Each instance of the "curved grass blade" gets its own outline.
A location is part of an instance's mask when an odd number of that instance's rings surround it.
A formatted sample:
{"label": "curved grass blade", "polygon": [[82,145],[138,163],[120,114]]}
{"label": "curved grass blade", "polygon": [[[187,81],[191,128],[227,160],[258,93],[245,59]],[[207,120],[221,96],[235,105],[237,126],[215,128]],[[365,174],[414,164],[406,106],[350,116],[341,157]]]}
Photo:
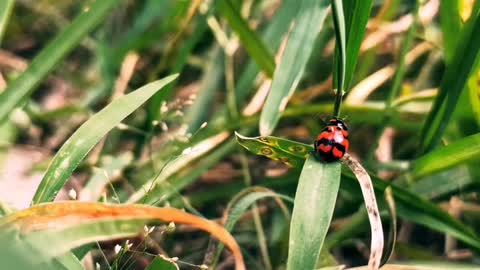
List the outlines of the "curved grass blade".
{"label": "curved grass blade", "polygon": [[238,36],[241,42],[247,51],[255,61],[260,68],[264,71],[266,75],[270,78],[272,77],[275,69],[275,62],[273,56],[261,39],[254,31],[250,29],[247,23],[235,8],[230,0],[223,0],[221,1],[217,1],[218,5],[218,9],[233,30]]}
{"label": "curved grass blade", "polygon": [[112,205],[97,203],[64,202],[60,203],[51,203],[35,206],[0,219],[0,228],[20,233],[21,240],[34,246],[43,247],[47,242],[50,248],[45,251],[50,257],[56,257],[76,247],[95,241],[100,241],[118,238],[134,236],[142,232],[145,224],[162,222],[167,223],[185,224],[207,232],[218,239],[232,251],[236,264],[236,270],[245,270],[243,258],[238,245],[233,237],[221,226],[213,222],[173,208],[159,208],[136,205]]}
{"label": "curved grass blade", "polygon": [[[434,204],[407,190],[401,187],[391,185],[397,208],[397,212],[399,216],[407,220],[424,225],[432,229],[450,234],[470,245],[480,250],[480,238],[471,229],[449,215]],[[239,143],[257,155],[259,149],[265,145],[256,138],[244,138],[248,140],[248,144]],[[378,178],[372,176],[372,181],[376,192],[384,192],[389,185]],[[342,175],[352,181],[347,181],[341,182],[346,184],[345,188],[357,188],[359,187],[352,183],[357,181],[355,177],[349,173],[344,171]],[[286,140],[274,137],[266,137],[273,138],[280,144],[286,141],[290,144],[295,144],[307,146],[307,152],[311,151],[313,147],[299,143]],[[283,154],[283,150],[279,151],[279,149],[270,145],[269,147],[276,151],[276,155],[271,155],[266,157],[275,157],[276,160],[281,160],[277,156]],[[295,164],[300,164],[306,157],[302,155],[295,155]]]}
{"label": "curved grass blade", "polygon": [[[293,203],[294,200],[288,196],[276,193],[266,188],[260,187],[251,187],[244,190],[235,196],[229,203],[224,213],[225,213],[222,220],[224,224],[224,228],[229,232],[231,232],[235,225],[247,210],[257,201],[261,199],[269,198],[280,199]],[[217,248],[215,257],[214,264],[218,261],[224,246],[220,244]],[[282,201],[276,201],[279,203]]]}
{"label": "curved grass blade", "polygon": [[4,121],[11,111],[30,96],[36,88],[65,56],[80,43],[82,39],[100,23],[102,22],[112,9],[118,5],[119,0],[97,0],[87,9],[83,9],[80,15],[76,17],[72,23],[68,26],[36,56],[27,69],[17,79],[10,83],[5,91],[0,94],[0,124]]}
{"label": "curved grass blade", "polygon": [[461,94],[467,83],[469,78],[480,62],[480,12],[474,14],[463,28],[460,35],[451,64],[447,67],[440,86],[439,93],[429,114],[421,134],[421,152],[424,153],[431,151],[437,145],[451,118]]}
{"label": "curved grass blade", "polygon": [[309,145],[279,138],[271,136],[247,137],[236,132],[235,135],[238,143],[251,152],[255,154],[265,156],[271,159],[283,162],[290,167],[300,169],[303,165],[304,161],[313,149],[313,147]]}
{"label": "curved grass blade", "polygon": [[0,45],[7,25],[15,2],[14,0],[5,0],[0,2]]}
{"label": "curved grass blade", "polygon": [[78,129],[64,144],[52,160],[43,179],[38,188],[33,199],[32,204],[37,204],[43,202],[48,202],[52,201],[81,161],[99,140],[109,131],[140,106],[153,95],[163,87],[175,79],[179,75],[172,75],[162,79],[148,84],[129,94],[117,99],[93,116]]}
{"label": "curved grass blade", "polygon": [[412,168],[411,167],[410,179],[414,180],[418,180],[424,177],[438,172],[443,171],[472,160],[476,160],[480,159],[480,133],[463,138],[448,145],[440,148],[428,154],[423,156],[414,162]]}
{"label": "curved grass blade", "polygon": [[317,161],[314,157],[310,156],[306,160],[300,176],[295,197],[294,205],[290,230],[289,249],[287,263],[287,270],[296,270],[300,269],[307,270],[315,269],[325,237],[327,233],[333,214],[334,209],[340,182],[341,162],[329,163],[322,163]]}
{"label": "curved grass blade", "polygon": [[376,270],[379,269],[383,251],[384,243],[384,238],[382,225],[374,190],[370,176],[359,162],[347,153],[346,153],[343,159],[342,159],[354,174],[359,182],[367,211],[371,230],[371,241],[370,256],[367,268]]}
{"label": "curved grass blade", "polygon": [[287,44],[279,65],[277,66],[270,91],[260,116],[260,134],[264,136],[271,134],[278,122],[282,113],[299,82],[303,74],[306,65],[313,48],[317,34],[320,32],[329,6],[329,0],[302,0],[300,6],[299,11],[294,20],[293,28],[288,38]]}

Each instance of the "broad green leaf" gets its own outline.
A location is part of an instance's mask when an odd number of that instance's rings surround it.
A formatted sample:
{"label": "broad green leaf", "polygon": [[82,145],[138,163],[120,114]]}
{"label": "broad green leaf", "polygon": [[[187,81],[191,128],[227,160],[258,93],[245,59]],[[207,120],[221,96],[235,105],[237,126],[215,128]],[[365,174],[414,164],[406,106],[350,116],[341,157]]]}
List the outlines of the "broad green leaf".
{"label": "broad green leaf", "polygon": [[428,152],[435,148],[442,136],[448,124],[455,109],[460,96],[468,81],[472,73],[480,61],[480,15],[477,10],[463,28],[459,36],[455,50],[454,56],[450,65],[446,69],[440,86],[439,93],[429,114],[421,134],[421,153]]}
{"label": "broad green leaf", "polygon": [[150,265],[144,270],[180,270],[180,269],[176,263],[170,259],[167,258],[161,255],[159,256],[154,258]]}
{"label": "broad green leaf", "polygon": [[291,270],[302,269],[306,270],[315,269],[323,243],[332,219],[334,209],[340,182],[341,162],[329,163],[323,163],[318,161],[312,156],[306,159],[302,170],[296,192],[290,228],[289,250],[287,262],[287,270]]}
{"label": "broad green leaf", "polygon": [[465,163],[472,160],[480,160],[480,133],[479,133],[458,140],[446,146],[437,149],[421,157],[413,163],[411,171],[411,180],[418,180],[424,177]]}
{"label": "broad green leaf", "polygon": [[232,251],[236,264],[236,270],[244,270],[245,268],[241,252],[234,238],[221,226],[213,222],[173,208],[159,208],[137,205],[112,205],[97,203],[63,202],[61,203],[49,203],[36,206],[10,215],[0,219],[0,229],[9,231],[13,234],[19,234],[18,238],[12,241],[29,244],[33,247],[43,248],[48,242],[49,248],[42,251],[52,258],[63,254],[76,247],[95,241],[101,241],[134,236],[142,232],[145,224],[162,222],[189,225],[209,233],[223,243]]}
{"label": "broad green leaf", "polygon": [[52,160],[42,181],[36,192],[32,202],[34,204],[53,201],[56,195],[61,189],[79,163],[102,137],[140,106],[154,94],[166,85],[175,79],[179,75],[172,75],[162,79],[148,84],[129,94],[117,99],[93,116],[78,129],[64,144]]}
{"label": "broad green leaf", "polygon": [[366,27],[370,14],[373,0],[352,0],[343,2],[345,18],[346,36],[346,62],[345,79],[344,88],[347,92],[351,83],[357,62],[360,48],[366,31]]}
{"label": "broad green leaf", "polygon": [[[480,239],[476,233],[462,223],[455,219],[432,203],[409,191],[401,187],[394,185],[390,185],[371,174],[375,192],[381,196],[387,187],[391,186],[397,209],[398,215],[404,219],[426,226],[435,230],[450,234],[476,248],[480,249]],[[359,187],[356,178],[350,173],[345,171],[341,174],[350,181],[342,181],[346,184],[343,188],[355,189],[354,193],[358,192]],[[248,140],[250,144],[247,149],[257,155],[259,149],[264,146],[258,138],[252,138],[244,137],[243,140]],[[287,141],[289,145],[293,146],[296,144],[300,146],[308,147],[307,152],[311,151],[313,147],[291,141]],[[277,148],[273,148],[277,153],[275,157],[278,160],[283,160],[277,156],[285,154]],[[302,156],[298,155],[294,164],[301,164]],[[279,144],[285,140],[280,138],[270,137],[266,137],[270,139],[273,138]],[[242,141],[241,146],[245,145]]]}
{"label": "broad green leaf", "polygon": [[11,12],[12,12],[15,1],[16,0],[3,0],[1,1],[0,2],[0,45],[6,28],[10,17]]}
{"label": "broad green leaf", "polygon": [[242,17],[239,12],[234,6],[230,0],[224,0],[220,1],[217,1],[219,11],[226,20],[235,33],[237,34],[242,44],[246,50],[268,77],[272,78],[275,68],[275,62],[272,54],[255,31],[251,30],[246,21]]}
{"label": "broad green leaf", "polygon": [[462,23],[460,15],[460,4],[458,0],[451,0],[447,1],[440,1],[440,17],[441,27],[443,35],[443,45],[444,49],[445,61],[447,65],[452,62],[452,58],[453,58],[458,41],[458,33],[460,33],[462,28]]}
{"label": "broad green leaf", "polygon": [[47,76],[61,60],[79,44],[86,35],[90,32],[100,23],[105,20],[105,18],[114,7],[118,6],[119,0],[98,0],[86,8],[82,9],[81,14],[75,18],[73,22],[67,27],[37,55],[25,71],[16,79],[8,85],[7,89],[0,94],[0,123],[4,122],[11,111],[18,106],[30,96],[36,88]]}
{"label": "broad green leaf", "polygon": [[306,65],[313,48],[316,36],[320,31],[326,16],[329,5],[329,0],[301,0],[299,11],[294,20],[293,28],[288,36],[287,44],[279,65],[277,65],[269,94],[266,101],[260,116],[260,134],[265,135],[271,134],[278,122],[282,113],[286,107],[291,96],[294,92],[303,74]]}

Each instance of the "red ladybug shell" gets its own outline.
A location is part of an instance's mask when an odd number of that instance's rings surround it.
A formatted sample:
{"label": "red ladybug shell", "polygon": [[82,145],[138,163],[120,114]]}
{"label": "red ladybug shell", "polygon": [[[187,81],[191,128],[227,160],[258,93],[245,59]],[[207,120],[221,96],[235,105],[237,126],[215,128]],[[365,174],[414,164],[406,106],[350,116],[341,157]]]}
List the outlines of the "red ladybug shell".
{"label": "red ladybug shell", "polygon": [[329,162],[333,162],[337,161],[343,157],[345,153],[349,148],[348,133],[347,131],[348,129],[342,120],[338,119],[331,119],[327,125],[320,134],[317,138],[314,143],[314,154],[320,161]]}

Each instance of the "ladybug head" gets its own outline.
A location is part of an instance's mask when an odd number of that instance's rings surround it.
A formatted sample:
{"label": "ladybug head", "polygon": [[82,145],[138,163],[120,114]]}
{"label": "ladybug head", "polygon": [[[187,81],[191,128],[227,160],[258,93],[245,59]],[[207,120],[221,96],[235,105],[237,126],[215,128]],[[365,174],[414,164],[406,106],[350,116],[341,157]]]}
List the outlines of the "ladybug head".
{"label": "ladybug head", "polygon": [[341,119],[335,118],[330,120],[328,125],[331,126],[335,126],[346,131],[348,130],[347,126],[345,124]]}

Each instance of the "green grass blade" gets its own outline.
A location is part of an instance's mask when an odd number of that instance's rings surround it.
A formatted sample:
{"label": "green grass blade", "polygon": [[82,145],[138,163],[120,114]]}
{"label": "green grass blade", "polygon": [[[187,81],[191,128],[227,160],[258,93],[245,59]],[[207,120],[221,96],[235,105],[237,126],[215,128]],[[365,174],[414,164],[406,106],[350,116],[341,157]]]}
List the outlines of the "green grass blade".
{"label": "green grass blade", "polygon": [[336,46],[334,66],[334,86],[337,90],[333,116],[338,117],[340,116],[341,103],[343,95],[345,91],[344,87],[346,67],[346,45],[347,47],[345,20],[344,11],[343,7],[342,0],[332,0],[333,14],[336,38]]}
{"label": "green grass blade", "polygon": [[445,60],[447,64],[451,63],[454,55],[458,40],[458,33],[460,33],[462,28],[462,22],[460,16],[460,9],[459,11],[460,4],[458,0],[451,0],[447,1],[440,1],[440,17],[441,27],[443,35],[443,41]]}
{"label": "green grass blade", "polygon": [[0,45],[6,28],[15,2],[15,0],[4,0],[0,2]]}
{"label": "green grass blade", "polygon": [[440,86],[439,93],[431,110],[428,116],[421,135],[421,152],[424,153],[432,150],[438,143],[449,122],[454,111],[460,96],[467,83],[470,76],[480,61],[480,16],[478,12],[474,13],[461,32],[452,62],[446,70]]}
{"label": "green grass blade", "polygon": [[480,160],[480,133],[474,135],[463,138],[448,145],[437,149],[415,161],[411,170],[411,176],[413,180],[417,180],[429,175],[445,170],[472,160]]}
{"label": "green grass blade", "polygon": [[207,120],[210,112],[209,104],[211,103],[223,77],[224,67],[224,59],[223,52],[219,46],[212,48],[208,58],[207,64],[202,76],[200,88],[195,101],[188,109],[185,116],[185,121],[188,125],[188,133],[195,133],[199,128],[203,122]]}
{"label": "green grass blade", "polygon": [[30,96],[35,89],[64,57],[81,42],[84,37],[103,21],[112,9],[118,5],[119,0],[97,0],[88,9],[84,9],[79,16],[76,17],[72,23],[68,26],[36,56],[27,69],[17,79],[10,83],[5,91],[0,94],[0,123],[2,123],[13,109],[18,106]]}
{"label": "green grass blade", "polygon": [[246,50],[268,77],[272,78],[275,68],[275,62],[272,54],[255,31],[251,30],[246,22],[231,2],[231,0],[224,0],[220,1],[217,1],[219,11],[226,20],[232,29],[238,36],[242,44]]}
{"label": "green grass blade", "polygon": [[346,62],[345,79],[344,88],[347,92],[351,83],[358,59],[359,51],[366,31],[366,27],[371,11],[373,0],[353,0],[349,1],[344,1],[345,26],[346,28]]}
{"label": "green grass blade", "polygon": [[303,74],[306,65],[313,48],[317,34],[319,33],[323,25],[329,5],[329,1],[325,0],[302,0],[300,6],[299,11],[294,20],[294,26],[288,38],[287,44],[279,65],[277,66],[271,88],[265,104],[261,113],[260,122],[260,134],[265,135],[271,134],[278,122],[282,113],[299,82]]}
{"label": "green grass blade", "polygon": [[[277,51],[285,31],[298,11],[299,2],[293,1],[288,3],[289,4],[284,3],[275,14],[271,21],[263,32],[262,37],[267,47],[272,51]],[[252,61],[250,61],[240,76],[236,88],[236,98],[240,105],[250,93],[251,89],[254,85],[255,79],[258,74],[259,70],[256,64]]]}
{"label": "green grass blade", "polygon": [[[459,239],[472,246],[480,249],[480,238],[469,228],[462,223],[455,219],[432,203],[409,191],[401,187],[391,185],[393,194],[397,207],[397,213],[401,218],[424,225],[435,230],[450,234]],[[266,137],[269,141],[272,140],[276,143],[267,145],[275,151],[275,155],[265,155],[270,158],[282,161],[281,156],[289,157],[293,156],[296,160],[294,164],[299,164],[306,158],[304,154],[288,155],[284,155],[285,150],[277,146],[286,143],[289,145],[297,145],[305,147],[308,153],[314,148],[312,146],[273,137]],[[257,151],[266,145],[261,138],[252,138],[244,137],[239,143],[250,151],[256,154],[263,155]],[[342,188],[356,188],[351,192],[360,194],[358,184],[356,178],[350,173],[345,171],[341,174],[350,180],[342,182],[346,184],[345,187],[342,183]],[[385,190],[390,185],[370,174],[377,196],[381,196]]]}
{"label": "green grass blade", "polygon": [[35,204],[52,201],[81,161],[99,140],[109,131],[140,106],[154,94],[166,85],[175,79],[179,75],[172,75],[162,79],[148,84],[129,94],[117,99],[93,116],[78,129],[64,144],[52,160],[42,181],[34,196],[32,203]]}
{"label": "green grass blade", "polygon": [[287,264],[287,270],[295,270],[299,269],[308,270],[315,269],[321,249],[331,221],[334,209],[340,182],[341,162],[331,163],[321,163],[312,156],[306,160],[300,176],[295,198],[290,230],[289,249]]}

